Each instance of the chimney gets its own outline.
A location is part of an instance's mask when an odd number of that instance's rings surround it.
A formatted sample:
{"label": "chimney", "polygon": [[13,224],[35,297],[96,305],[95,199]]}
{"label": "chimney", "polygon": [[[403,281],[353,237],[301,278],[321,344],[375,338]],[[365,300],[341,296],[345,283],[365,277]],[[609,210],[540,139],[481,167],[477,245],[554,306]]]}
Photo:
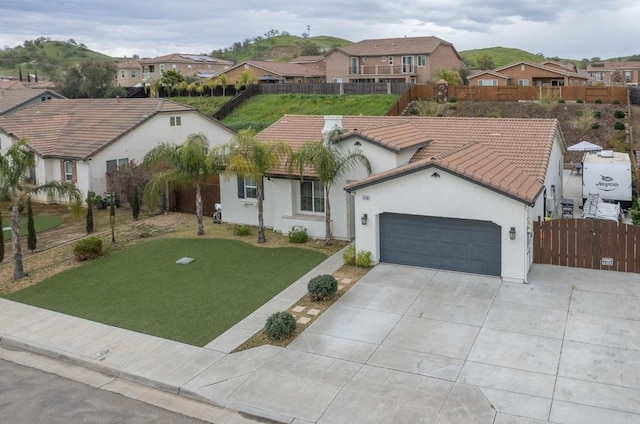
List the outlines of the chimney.
{"label": "chimney", "polygon": [[325,115],[324,118],[324,126],[322,130],[323,139],[326,143],[329,137],[333,131],[338,130],[343,130],[342,121],[342,115]]}

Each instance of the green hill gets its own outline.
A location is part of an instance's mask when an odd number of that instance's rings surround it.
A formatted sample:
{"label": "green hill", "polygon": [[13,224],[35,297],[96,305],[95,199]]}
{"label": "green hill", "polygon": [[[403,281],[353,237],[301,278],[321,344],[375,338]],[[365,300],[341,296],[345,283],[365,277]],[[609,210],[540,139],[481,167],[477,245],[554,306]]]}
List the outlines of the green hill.
{"label": "green hill", "polygon": [[266,60],[286,62],[300,55],[312,55],[321,54],[328,51],[332,48],[346,46],[352,44],[350,41],[335,37],[327,36],[320,36],[305,38],[287,34],[268,37],[256,37],[252,40],[248,38],[241,42],[236,42],[228,48],[219,50],[214,50],[210,55],[228,60],[232,60],[238,63],[251,60]]}
{"label": "green hill", "polygon": [[113,60],[111,57],[91,50],[81,43],[77,43],[73,40],[66,41],[53,41],[44,37],[32,41],[28,40],[22,45],[0,51],[0,75],[18,77],[20,67],[25,78],[27,73],[37,71],[40,78],[47,78],[58,69],[89,60]]}
{"label": "green hill", "polygon": [[563,59],[556,57],[546,57],[541,53],[534,54],[526,51],[514,48],[496,47],[462,51],[459,53],[469,68],[474,69],[479,68],[478,63],[478,59],[485,54],[490,55],[496,68],[512,63],[521,61],[540,62],[546,59],[554,60],[564,62],[566,61],[574,63],[578,67],[580,67],[580,60],[568,59]]}

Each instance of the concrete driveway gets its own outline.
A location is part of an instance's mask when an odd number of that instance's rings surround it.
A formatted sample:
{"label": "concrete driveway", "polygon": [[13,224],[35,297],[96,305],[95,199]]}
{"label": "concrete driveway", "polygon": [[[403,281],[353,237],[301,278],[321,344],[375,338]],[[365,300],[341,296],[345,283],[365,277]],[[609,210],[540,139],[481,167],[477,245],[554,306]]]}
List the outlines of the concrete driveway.
{"label": "concrete driveway", "polygon": [[295,416],[294,423],[317,422],[323,424],[356,423],[455,423],[530,424],[543,422],[568,423],[639,423],[640,415],[640,279],[638,275],[550,266],[533,266],[529,284],[504,283],[498,278],[402,266],[379,264],[285,349],[268,346],[230,355],[183,387],[232,407],[288,421]]}

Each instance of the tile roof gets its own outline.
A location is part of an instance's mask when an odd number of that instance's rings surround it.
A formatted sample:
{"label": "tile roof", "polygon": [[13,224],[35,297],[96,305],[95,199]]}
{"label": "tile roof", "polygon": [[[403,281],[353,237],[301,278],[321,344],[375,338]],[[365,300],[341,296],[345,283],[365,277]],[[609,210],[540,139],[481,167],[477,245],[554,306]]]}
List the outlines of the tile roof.
{"label": "tile roof", "polygon": [[239,64],[225,71],[228,72],[232,70],[245,65],[246,64],[263,70],[269,73],[286,77],[307,76],[324,76],[326,72],[319,70],[314,71],[298,63],[279,62],[259,61],[247,61]]}
{"label": "tile roof", "polygon": [[509,68],[523,64],[534,67],[539,69],[558,74],[575,78],[584,78],[577,73],[565,68],[563,69],[556,67],[552,66],[548,66],[528,61],[521,61],[517,62],[511,63],[501,67],[492,70],[499,73]]}
{"label": "tile roof", "polygon": [[411,37],[378,39],[368,39],[340,48],[339,49],[351,55],[360,56],[373,56],[391,54],[430,54],[440,45],[454,46],[450,43],[434,36],[426,36],[424,37]]}
{"label": "tile roof", "polygon": [[5,90],[23,89],[27,88],[25,84],[22,82],[18,80],[10,80],[8,81],[0,81],[0,89]]}
{"label": "tile roof", "polygon": [[[409,148],[417,149],[406,168],[400,167],[387,172],[403,172],[436,160],[438,165],[483,184],[494,187],[508,194],[524,196],[523,200],[527,200],[533,189],[526,188],[536,181],[540,184],[544,181],[555,136],[558,132],[563,141],[558,121],[554,119],[516,119],[395,116],[342,116],[343,138],[355,136],[397,152]],[[290,143],[294,150],[308,142],[321,141],[324,124],[324,116],[286,115],[256,136],[260,141],[284,141]],[[523,180],[514,178],[512,184],[522,184],[506,188],[504,180],[493,180],[491,172],[495,172],[501,167],[514,177],[516,169],[530,178]],[[488,152],[477,157],[487,162],[470,162],[469,152],[476,154],[483,149]],[[390,177],[383,173],[369,177],[369,183]],[[285,174],[286,170],[282,165],[273,173]],[[466,165],[471,167],[472,173],[460,171]],[[461,149],[467,151],[464,158],[458,153]],[[469,144],[473,142],[476,147],[470,150]],[[495,171],[491,166],[498,167]]]}
{"label": "tile roof", "polygon": [[221,59],[206,55],[173,53],[171,54],[150,58],[145,58],[138,60],[142,64],[167,63],[192,63],[190,64],[198,63],[223,64],[230,65],[234,62],[222,59]]}
{"label": "tile roof", "polygon": [[325,59],[326,58],[322,55],[308,55],[304,56],[299,56],[289,61],[289,63],[312,63],[321,61]]}
{"label": "tile roof", "polygon": [[602,62],[587,65],[587,71],[591,72],[595,72],[605,70],[609,71],[614,70],[636,69],[640,69],[640,61],[608,61]]}
{"label": "tile roof", "polygon": [[156,114],[195,111],[196,109],[164,99],[148,98],[132,99],[53,99],[21,110],[7,117],[0,116],[0,129],[16,137],[27,139],[28,145],[42,157],[52,157],[86,159],[119,138]]}
{"label": "tile roof", "polygon": [[486,74],[498,77],[504,79],[508,79],[512,78],[508,75],[493,71],[494,70],[481,70],[473,73],[467,76],[467,80],[478,77],[482,75],[486,75]]}
{"label": "tile roof", "polygon": [[64,97],[47,89],[39,89],[21,88],[23,89],[0,90],[0,115],[4,114],[28,102],[41,97],[44,95],[52,95],[59,98]]}

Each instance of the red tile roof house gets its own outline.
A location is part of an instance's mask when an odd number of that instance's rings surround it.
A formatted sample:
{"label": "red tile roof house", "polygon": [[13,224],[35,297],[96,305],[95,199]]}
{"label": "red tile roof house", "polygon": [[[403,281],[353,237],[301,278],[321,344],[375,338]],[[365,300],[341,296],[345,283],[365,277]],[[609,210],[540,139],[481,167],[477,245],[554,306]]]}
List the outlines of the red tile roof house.
{"label": "red tile roof house", "polygon": [[23,86],[23,88],[13,89],[0,89],[0,115],[9,115],[27,107],[53,99],[62,99],[65,97],[48,89],[32,89]]}
{"label": "red tile roof house", "polygon": [[[287,115],[257,135],[261,141],[286,141],[295,149],[306,142],[320,142],[325,132],[337,127],[344,130],[338,143],[344,150],[359,149],[369,158],[373,173],[369,177],[362,166],[337,184],[330,193],[333,236],[340,239],[355,239],[355,249],[371,251],[374,263],[387,262],[501,276],[508,281],[525,281],[532,259],[532,223],[546,215],[558,217],[561,209],[563,156],[566,146],[557,120],[546,119],[440,118],[423,117],[319,116]],[[324,198],[311,172],[303,178],[288,175],[286,168],[274,169],[265,183],[264,225],[286,234],[293,226],[302,225],[315,239],[324,237]],[[252,183],[233,177],[221,180],[221,196],[225,218],[228,222],[257,225],[256,201],[245,187]]]}
{"label": "red tile roof house", "polygon": [[[161,142],[182,143],[189,134],[201,132],[207,136],[211,145],[227,143],[235,136],[235,132],[217,121],[202,114],[193,108],[164,99],[147,98],[143,99],[53,99],[22,110],[8,117],[0,116],[0,152],[4,154],[9,145],[24,137],[29,147],[35,151],[37,163],[33,177],[40,183],[53,180],[62,180],[74,182],[85,196],[90,189],[101,196],[107,189],[107,173],[124,163],[134,160],[140,162],[148,151]],[[46,202],[52,200],[42,197],[35,200]]]}
{"label": "red tile roof house", "polygon": [[412,37],[364,40],[345,47],[337,48],[326,54],[326,82],[342,83],[353,82],[396,82],[424,84],[433,81],[435,75],[443,68],[449,70],[458,70],[464,68],[464,63],[452,44],[436,37],[428,36],[424,37]]}

